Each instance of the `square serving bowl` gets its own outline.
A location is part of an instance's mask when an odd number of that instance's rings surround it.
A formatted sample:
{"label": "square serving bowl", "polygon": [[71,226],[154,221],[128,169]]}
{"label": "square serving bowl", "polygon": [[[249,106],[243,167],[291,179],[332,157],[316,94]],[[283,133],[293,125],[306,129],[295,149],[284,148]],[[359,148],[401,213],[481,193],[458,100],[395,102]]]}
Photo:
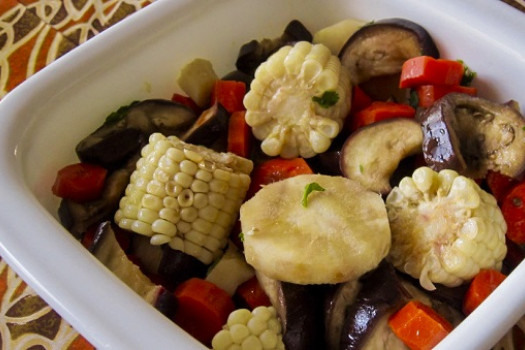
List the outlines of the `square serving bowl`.
{"label": "square serving bowl", "polygon": [[[108,271],[62,228],[56,218],[58,201],[50,191],[57,169],[76,160],[74,147],[78,141],[98,126],[109,112],[130,101],[152,97],[168,98],[177,90],[176,77],[182,65],[197,57],[210,59],[219,75],[232,71],[239,46],[252,39],[277,36],[290,20],[299,18],[312,32],[346,18],[356,18],[368,21],[391,17],[403,17],[423,25],[435,39],[443,57],[464,60],[478,75],[476,82],[480,95],[503,102],[511,98],[525,104],[525,80],[522,75],[525,64],[525,15],[497,0],[333,0],[325,1],[303,0],[159,0],[59,59],[7,95],[0,103],[0,166],[2,173],[0,180],[0,256],[61,315],[99,349],[203,349],[201,345],[143,301]],[[521,286],[525,276],[525,265],[521,264],[489,299],[461,324],[439,345],[439,349],[488,349],[525,313],[525,292]]]}

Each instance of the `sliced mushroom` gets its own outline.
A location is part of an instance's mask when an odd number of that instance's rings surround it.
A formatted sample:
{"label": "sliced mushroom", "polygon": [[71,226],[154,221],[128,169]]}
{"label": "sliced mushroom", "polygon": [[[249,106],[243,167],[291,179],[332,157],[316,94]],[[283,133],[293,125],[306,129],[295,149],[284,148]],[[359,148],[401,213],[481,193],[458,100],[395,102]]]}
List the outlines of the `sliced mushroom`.
{"label": "sliced mushroom", "polygon": [[434,103],[431,107],[420,112],[417,117],[422,124],[424,136],[423,149],[425,160],[430,167],[437,171],[447,168],[455,170],[464,175],[474,178],[483,178],[488,170],[499,172],[510,177],[519,177],[525,169],[525,118],[512,106],[497,103],[481,98],[452,92]]}
{"label": "sliced mushroom", "polygon": [[[201,145],[209,147],[215,144],[225,144],[219,139],[224,138],[227,133],[229,115],[225,108],[220,103],[215,103],[215,104],[201,113],[201,114],[195,122],[181,137],[182,140],[189,143]],[[217,151],[223,151],[225,150],[213,148]]]}
{"label": "sliced mushroom", "polygon": [[302,41],[312,42],[312,35],[301,22],[297,20],[292,20],[286,27],[282,35],[279,37],[272,39],[264,39],[260,41],[253,40],[243,45],[240,49],[236,63],[236,68],[240,71],[253,76],[255,71],[259,65],[280,48],[285,45],[293,42]]}
{"label": "sliced mushroom", "polygon": [[384,194],[388,193],[391,189],[390,178],[403,158],[416,154],[421,151],[423,136],[420,125],[416,120],[405,118],[394,118],[369,125],[359,129],[349,136],[342,149],[340,161],[341,170],[345,177],[356,180],[369,190]]}
{"label": "sliced mushroom", "polygon": [[144,146],[150,134],[154,132],[160,132],[166,135],[172,135],[179,136],[191,126],[198,116],[188,107],[169,100],[151,99],[134,103],[113,113],[104,124],[81,141],[76,148],[77,155],[81,161],[98,164],[110,169],[115,169],[119,167]]}
{"label": "sliced mushroom", "polygon": [[353,84],[360,84],[374,77],[400,73],[403,62],[412,57],[423,55],[439,58],[439,52],[430,34],[420,25],[408,20],[399,18],[392,18],[374,22],[361,28],[350,37],[341,50],[339,56],[343,65],[349,70]]}

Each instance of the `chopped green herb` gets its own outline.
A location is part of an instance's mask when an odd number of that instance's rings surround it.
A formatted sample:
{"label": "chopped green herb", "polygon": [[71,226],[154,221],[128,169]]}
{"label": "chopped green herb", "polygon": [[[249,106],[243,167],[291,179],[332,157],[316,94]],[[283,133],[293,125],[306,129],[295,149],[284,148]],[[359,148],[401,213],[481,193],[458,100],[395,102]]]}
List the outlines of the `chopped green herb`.
{"label": "chopped green herb", "polygon": [[360,173],[363,173],[364,172],[364,168],[362,164],[361,165],[360,163],[359,168]]}
{"label": "chopped green herb", "polygon": [[324,108],[328,108],[334,105],[338,102],[339,98],[339,96],[336,91],[330,90],[331,91],[326,91],[320,96],[316,96],[312,97],[312,100],[317,103],[322,107]]}
{"label": "chopped green herb", "polygon": [[525,132],[525,126],[521,128],[523,129],[521,130],[524,130]]}
{"label": "chopped green herb", "polygon": [[126,115],[129,109],[134,105],[140,101],[134,101],[128,105],[122,106],[120,108],[113,112],[108,115],[105,120],[104,125],[111,124],[115,123],[123,119]]}
{"label": "chopped green herb", "polygon": [[239,233],[239,238],[241,242],[244,242],[244,233],[242,232]]}
{"label": "chopped green herb", "polygon": [[470,86],[475,77],[476,77],[477,73],[471,70],[462,60],[458,60],[458,62],[462,63],[464,67],[464,71],[462,79],[460,83],[460,85],[465,86]]}
{"label": "chopped green herb", "polygon": [[305,190],[303,194],[302,202],[301,202],[303,207],[307,207],[308,197],[313,191],[325,191],[325,189],[317,183],[315,182],[313,182],[305,186]]}

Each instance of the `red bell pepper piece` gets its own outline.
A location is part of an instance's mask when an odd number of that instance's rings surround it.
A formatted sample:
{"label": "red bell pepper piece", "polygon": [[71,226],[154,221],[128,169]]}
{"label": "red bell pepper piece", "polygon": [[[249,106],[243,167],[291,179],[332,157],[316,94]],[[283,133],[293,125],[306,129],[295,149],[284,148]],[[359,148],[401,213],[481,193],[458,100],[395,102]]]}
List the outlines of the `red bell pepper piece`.
{"label": "red bell pepper piece", "polygon": [[181,94],[175,93],[172,96],[171,100],[178,103],[182,104],[190,108],[194,111],[197,116],[201,114],[202,113],[202,109],[189,97]]}
{"label": "red bell pepper piece", "polygon": [[248,191],[247,198],[251,198],[262,186],[268,184],[291,177],[302,174],[313,174],[313,171],[303,158],[288,159],[274,158],[262,163],[254,169],[252,176],[252,180]]}
{"label": "red bell pepper piece", "polygon": [[449,93],[453,92],[464,93],[473,96],[477,96],[477,88],[459,85],[422,85],[415,88],[418,96],[418,106],[426,108],[430,106],[437,100]]}
{"label": "red bell pepper piece", "polygon": [[476,308],[502,283],[506,276],[497,270],[493,269],[483,269],[473,279],[470,284],[464,297],[462,306],[463,312],[466,315],[470,314]]}
{"label": "red bell pepper piece", "polygon": [[464,65],[458,61],[443,59],[438,59],[428,56],[420,56],[411,58],[404,62],[401,73],[399,85],[400,88],[411,88],[420,85],[460,85],[460,83],[464,73]]}
{"label": "red bell pepper piece", "polygon": [[491,193],[496,199],[499,204],[501,204],[506,195],[518,182],[516,179],[510,177],[494,171],[488,171],[485,180],[487,186]]}
{"label": "red bell pepper piece", "polygon": [[237,289],[235,293],[235,297],[240,300],[242,307],[246,307],[252,310],[259,306],[271,306],[271,303],[268,297],[260,285],[256,277],[255,276],[240,285]]}
{"label": "red bell pepper piece", "polygon": [[192,278],[180,284],[174,292],[177,302],[177,309],[173,317],[173,321],[190,334],[205,345],[210,346],[213,336],[219,331],[226,322],[229,315],[235,308],[232,298],[224,290],[212,283],[199,278]]}
{"label": "red bell pepper piece", "polygon": [[227,142],[227,150],[239,156],[243,157],[248,158],[251,152],[252,139],[252,135],[251,128],[246,122],[245,117],[245,110],[241,111],[236,111],[231,114],[229,121],[228,135]]}
{"label": "red bell pepper piece", "polygon": [[381,101],[374,101],[367,107],[356,113],[353,117],[352,126],[352,130],[356,130],[361,127],[383,120],[393,118],[413,118],[415,115],[415,109],[409,105],[400,103]]}
{"label": "red bell pepper piece", "polygon": [[217,80],[214,85],[212,92],[211,101],[212,106],[215,102],[219,102],[230,114],[236,111],[245,110],[243,103],[244,96],[246,93],[246,85],[244,82],[228,80]]}
{"label": "red bell pepper piece", "polygon": [[510,240],[518,244],[525,244],[525,181],[522,181],[513,187],[506,195],[501,205],[501,210],[507,224],[507,230],[506,237]]}
{"label": "red bell pepper piece", "polygon": [[77,202],[84,202],[96,199],[101,195],[107,174],[107,170],[100,166],[87,163],[76,163],[64,167],[58,171],[55,181],[52,187],[52,192],[57,196],[66,199],[70,199]]}

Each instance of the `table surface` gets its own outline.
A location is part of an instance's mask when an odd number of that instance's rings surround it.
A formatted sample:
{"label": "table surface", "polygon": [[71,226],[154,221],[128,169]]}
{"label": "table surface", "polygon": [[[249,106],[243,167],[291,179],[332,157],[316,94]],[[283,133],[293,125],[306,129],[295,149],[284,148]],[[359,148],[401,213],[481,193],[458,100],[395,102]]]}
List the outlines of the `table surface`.
{"label": "table surface", "polygon": [[[0,99],[27,78],[51,62],[132,13],[150,4],[153,0],[0,0]],[[22,280],[9,267],[0,257],[0,349],[65,349],[72,350],[95,349],[92,345],[77,332],[50,307]],[[525,12],[525,0],[500,0],[524,12]]]}

